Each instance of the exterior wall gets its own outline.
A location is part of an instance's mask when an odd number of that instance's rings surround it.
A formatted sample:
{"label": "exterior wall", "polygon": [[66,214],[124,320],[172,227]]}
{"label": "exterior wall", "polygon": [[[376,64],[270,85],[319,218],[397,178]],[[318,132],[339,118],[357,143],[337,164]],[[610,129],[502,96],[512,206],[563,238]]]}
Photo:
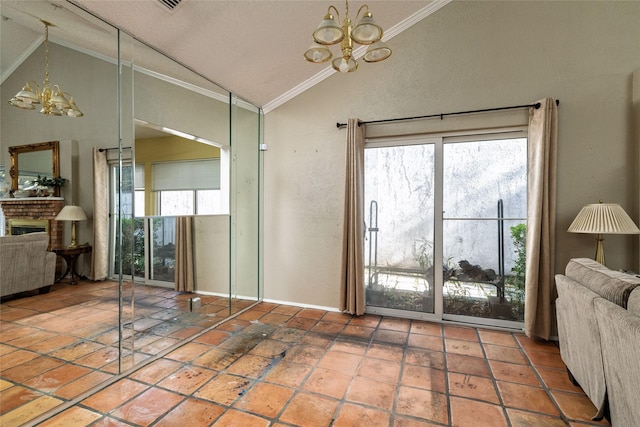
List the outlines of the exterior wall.
{"label": "exterior wall", "polygon": [[[389,41],[393,56],[380,64],[362,64],[356,73],[335,75],[265,115],[265,141],[270,148],[265,154],[265,298],[337,308],[339,299],[345,156],[345,130],[336,130],[336,122],[344,123],[350,117],[370,120],[525,104],[547,96],[560,99],[559,122],[556,271],[562,271],[571,257],[592,257],[595,250],[595,236],[569,234],[565,231],[582,206],[600,200],[619,203],[631,213],[639,197],[638,182],[632,120],[632,74],[640,65],[640,2],[498,2],[453,2]],[[605,249],[610,268],[633,268],[637,263],[631,236],[606,236]]]}

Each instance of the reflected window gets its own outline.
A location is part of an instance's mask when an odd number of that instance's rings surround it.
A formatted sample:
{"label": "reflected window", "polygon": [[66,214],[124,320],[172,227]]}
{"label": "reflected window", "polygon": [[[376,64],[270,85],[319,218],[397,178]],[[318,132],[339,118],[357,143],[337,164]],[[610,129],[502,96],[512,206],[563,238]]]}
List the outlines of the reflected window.
{"label": "reflected window", "polygon": [[156,196],[158,215],[165,216],[208,214],[218,213],[221,207],[220,174],[220,159],[201,160],[157,163],[153,164],[153,191]]}
{"label": "reflected window", "polygon": [[159,214],[162,216],[168,216],[191,215],[195,214],[194,191],[175,191],[167,190],[167,191],[158,191]]}
{"label": "reflected window", "polygon": [[135,176],[134,199],[134,215],[137,217],[143,217],[145,214],[145,183],[144,164],[135,164]]}

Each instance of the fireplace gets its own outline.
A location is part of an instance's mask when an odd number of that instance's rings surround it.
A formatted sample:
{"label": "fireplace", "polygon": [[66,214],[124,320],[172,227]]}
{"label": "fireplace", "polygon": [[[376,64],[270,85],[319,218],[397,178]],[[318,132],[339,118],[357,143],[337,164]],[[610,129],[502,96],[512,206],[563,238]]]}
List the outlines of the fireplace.
{"label": "fireplace", "polygon": [[8,230],[10,235],[19,235],[37,232],[45,232],[49,233],[49,220],[45,219],[8,219]]}
{"label": "fireplace", "polygon": [[[48,197],[44,198],[34,197],[33,198],[11,199],[0,199],[0,204],[6,219],[6,223],[5,234],[22,234],[37,231],[47,231],[50,237],[50,248],[63,247],[63,223],[59,221],[55,221],[55,218],[64,205],[64,199],[60,197]],[[15,230],[12,229],[15,223]]]}

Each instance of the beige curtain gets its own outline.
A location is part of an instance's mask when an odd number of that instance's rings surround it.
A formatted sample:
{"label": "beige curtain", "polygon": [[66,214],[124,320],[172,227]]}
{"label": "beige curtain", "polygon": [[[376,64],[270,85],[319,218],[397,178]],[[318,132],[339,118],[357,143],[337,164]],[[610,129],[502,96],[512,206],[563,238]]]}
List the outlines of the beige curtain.
{"label": "beige curtain", "polygon": [[104,280],[108,274],[108,232],[109,228],[108,193],[108,176],[107,151],[100,152],[98,147],[93,147],[93,196],[94,200],[93,207],[93,245],[90,277],[94,280]]}
{"label": "beige curtain", "polygon": [[364,127],[358,125],[358,119],[349,119],[347,127],[346,172],[344,223],[342,259],[342,269],[340,303],[340,310],[356,315],[362,315],[365,311],[364,258]]}
{"label": "beige curtain", "polygon": [[183,216],[176,218],[176,232],[175,255],[175,291],[194,292],[194,277],[193,246],[192,217]]}
{"label": "beige curtain", "polygon": [[528,156],[528,177],[526,255],[526,272],[525,289],[526,293],[525,308],[525,332],[528,337],[548,340],[551,332],[553,287],[554,283],[556,188],[557,113],[557,107],[554,99],[547,98],[539,101],[540,109],[531,108],[529,115]]}

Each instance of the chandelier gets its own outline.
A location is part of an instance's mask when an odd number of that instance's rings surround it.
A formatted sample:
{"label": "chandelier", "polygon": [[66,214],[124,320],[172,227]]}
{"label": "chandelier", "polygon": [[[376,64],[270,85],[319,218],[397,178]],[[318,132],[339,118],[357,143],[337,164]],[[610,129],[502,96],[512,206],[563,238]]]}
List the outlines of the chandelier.
{"label": "chandelier", "polygon": [[[361,6],[356,15],[357,24],[353,27],[349,15],[349,6],[347,0],[345,16],[341,27],[338,23],[340,16],[338,11],[332,4],[328,9],[327,13],[318,27],[313,33],[314,42],[304,55],[307,60],[314,63],[323,63],[329,61],[333,55],[327,46],[333,45],[341,42],[341,56],[336,58],[332,62],[333,68],[340,72],[354,72],[358,67],[358,62],[352,55],[354,42],[363,45],[369,45],[363,58],[365,62],[380,62],[391,56],[391,51],[381,40],[383,33],[382,28],[376,24],[367,4]],[[338,18],[337,22],[331,12],[332,8]],[[362,11],[362,17],[358,21]]]}
{"label": "chandelier", "polygon": [[[53,25],[47,21],[41,20],[45,27],[45,75],[42,89],[34,80],[29,80],[22,89],[14,97],[9,100],[9,104],[16,107],[27,110],[36,110],[35,104],[41,104],[42,106],[40,113],[47,115],[58,116],[82,117],[84,114],[77,106],[72,96],[68,93],[61,90],[60,86],[56,84],[51,86],[49,82],[49,62],[48,39],[48,28]],[[29,84],[33,84],[33,87]]]}

